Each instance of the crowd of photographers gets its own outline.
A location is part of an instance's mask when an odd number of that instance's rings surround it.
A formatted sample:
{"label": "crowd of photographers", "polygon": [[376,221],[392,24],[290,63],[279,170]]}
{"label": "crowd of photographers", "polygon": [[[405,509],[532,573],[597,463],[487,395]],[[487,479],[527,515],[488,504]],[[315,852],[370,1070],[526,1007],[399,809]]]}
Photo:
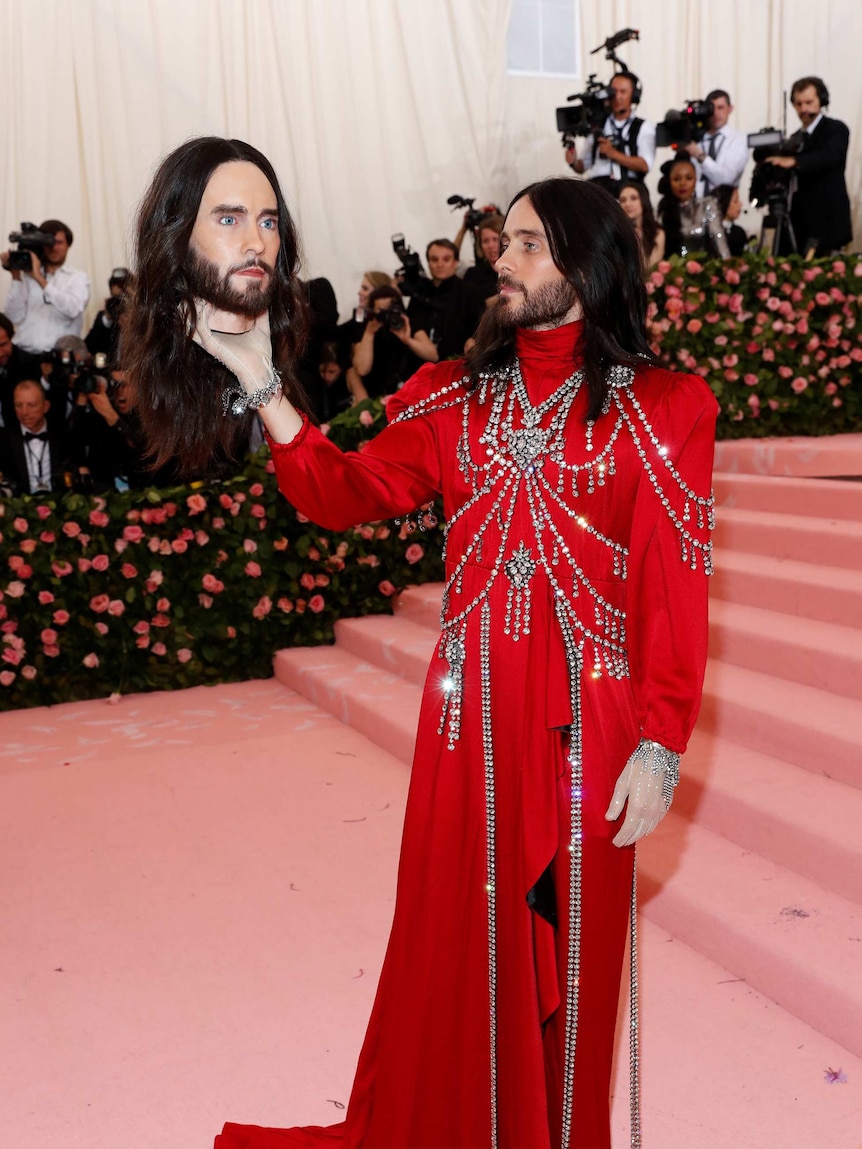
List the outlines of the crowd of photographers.
{"label": "crowd of photographers", "polygon": [[[642,95],[637,77],[623,68],[605,89],[593,82],[557,115],[567,162],[579,177],[592,180],[617,198],[639,235],[645,273],[663,258],[698,254],[726,258],[755,245],[819,256],[837,251],[851,240],[850,208],[844,176],[849,138],[847,126],[823,114],[830,97],[821,79],[807,76],[794,83],[790,97],[802,127],[787,139],[769,129],[746,138],[729,123],[733,110],[730,95],[719,88],[655,124],[635,114]],[[65,262],[74,237],[65,223],[52,219],[10,235],[16,246],[0,255],[0,262],[11,278],[4,314],[0,314],[0,496],[76,490],[95,493],[173,484],[177,478],[169,467],[157,473],[149,468],[132,384],[122,371],[121,315],[130,280],[126,268],[115,268],[108,282],[109,293],[85,339],[81,337],[91,287],[87,276]],[[311,322],[308,345],[298,371],[316,416],[323,424],[361,399],[391,394],[423,364],[464,354],[485,308],[495,300],[503,218],[494,204],[477,210],[473,201],[452,195],[450,205],[466,209],[457,237],[433,239],[425,248],[425,267],[400,234],[392,238],[398,271],[368,270],[362,277],[352,318],[343,323],[330,281],[316,278],[306,284]],[[753,145],[755,166],[750,199],[765,209],[763,234],[750,237],[736,222],[741,210],[739,185]],[[645,182],[661,147],[672,147],[671,157],[662,165],[658,209],[654,211]],[[461,275],[461,248],[468,233],[473,240],[473,264]],[[247,447],[261,444],[260,428],[253,424]]]}

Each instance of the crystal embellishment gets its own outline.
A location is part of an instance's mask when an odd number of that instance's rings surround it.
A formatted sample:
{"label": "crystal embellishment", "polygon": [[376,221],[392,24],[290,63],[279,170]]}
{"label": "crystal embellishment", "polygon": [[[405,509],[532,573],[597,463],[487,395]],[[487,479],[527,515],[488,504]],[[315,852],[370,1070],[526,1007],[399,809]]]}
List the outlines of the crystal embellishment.
{"label": "crystal embellishment", "polygon": [[544,450],[547,444],[548,432],[538,427],[525,427],[508,432],[508,445],[511,455],[518,467],[525,470],[533,464],[536,459]]}

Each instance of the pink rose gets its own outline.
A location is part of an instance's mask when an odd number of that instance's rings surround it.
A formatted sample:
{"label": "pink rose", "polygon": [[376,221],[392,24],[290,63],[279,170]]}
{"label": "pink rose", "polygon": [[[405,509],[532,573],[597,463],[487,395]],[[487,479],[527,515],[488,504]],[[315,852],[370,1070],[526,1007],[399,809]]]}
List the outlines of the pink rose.
{"label": "pink rose", "polygon": [[686,329],[689,333],[696,334],[702,329],[703,325],[702,321],[698,319],[690,319],[686,325]]}
{"label": "pink rose", "polygon": [[783,365],[777,369],[778,375],[783,378],[790,378],[793,374],[793,370],[789,366]]}
{"label": "pink rose", "polygon": [[22,661],[24,656],[18,649],[11,647],[6,647],[2,653],[2,660],[12,665],[17,666]]}
{"label": "pink rose", "polygon": [[748,396],[747,402],[755,414],[759,413],[760,405],[760,399],[755,393]]}
{"label": "pink rose", "polygon": [[129,542],[138,542],[142,540],[144,536],[143,528],[138,525],[129,525],[123,528],[122,537]]}
{"label": "pink rose", "polygon": [[39,591],[38,600],[41,605],[48,605],[56,600],[52,592],[46,591]]}
{"label": "pink rose", "polygon": [[100,636],[105,636],[108,632],[108,625],[100,621],[94,624],[94,628]]}
{"label": "pink rose", "polygon": [[39,536],[40,541],[47,544],[53,544],[56,540],[56,536],[54,532],[48,531],[42,531]]}
{"label": "pink rose", "polygon": [[94,668],[98,667],[100,663],[97,654],[93,652],[90,652],[83,658],[82,663],[86,668]]}
{"label": "pink rose", "polygon": [[71,616],[70,616],[69,612],[64,609],[59,609],[53,612],[52,620],[55,625],[61,626],[66,625],[69,621]]}
{"label": "pink rose", "polygon": [[213,529],[218,530],[222,530],[225,524],[225,520],[221,516],[217,516],[212,518],[211,522]]}
{"label": "pink rose", "polygon": [[686,262],[685,267],[687,273],[692,275],[697,274],[703,270],[702,264],[695,260],[691,259]]}
{"label": "pink rose", "polygon": [[308,609],[315,613],[319,613],[325,608],[325,601],[323,595],[317,594],[312,596],[308,603]]}
{"label": "pink rose", "polygon": [[29,525],[26,519],[22,517],[16,517],[13,522],[13,527],[20,533],[25,533],[29,530]]}
{"label": "pink rose", "polygon": [[29,538],[20,541],[20,550],[25,554],[33,554],[38,544],[35,539]]}
{"label": "pink rose", "polygon": [[121,567],[121,572],[124,577],[128,579],[136,578],[138,573],[137,569],[133,564],[127,563],[123,563]]}
{"label": "pink rose", "polygon": [[150,644],[150,639],[148,635],[141,635],[136,638],[135,642],[136,646],[140,649],[147,649]]}
{"label": "pink rose", "polygon": [[414,564],[419,561],[424,557],[424,549],[419,543],[413,543],[405,550],[405,559],[410,564]]}
{"label": "pink rose", "polygon": [[202,585],[204,590],[213,594],[221,592],[224,588],[224,583],[208,572],[202,578]]}
{"label": "pink rose", "polygon": [[171,548],[173,552],[179,554],[186,553],[188,549],[188,544],[183,538],[176,538],[171,544]]}
{"label": "pink rose", "polygon": [[261,576],[262,572],[261,568],[257,562],[251,561],[245,565],[244,571],[247,576],[256,578]]}
{"label": "pink rose", "polygon": [[62,529],[63,532],[67,537],[72,538],[77,537],[81,532],[80,524],[74,521],[68,521],[63,524]]}
{"label": "pink rose", "polygon": [[155,569],[150,571],[148,578],[148,584],[151,582],[154,587],[160,586],[163,582],[164,576],[162,570],[158,569]]}
{"label": "pink rose", "polygon": [[181,648],[177,650],[176,655],[178,662],[183,663],[190,661],[193,655],[191,650],[187,648]]}
{"label": "pink rose", "polygon": [[261,519],[265,517],[266,513],[265,507],[260,504],[253,504],[250,509],[251,516],[257,519]]}
{"label": "pink rose", "polygon": [[744,382],[749,386],[756,386],[759,382],[758,378],[756,374],[749,373],[744,375]]}
{"label": "pink rose", "polygon": [[150,629],[150,624],[145,620],[140,620],[135,623],[132,629],[135,634],[142,635],[147,634]]}
{"label": "pink rose", "polygon": [[373,424],[373,417],[370,411],[366,409],[359,413],[359,422],[364,426],[369,426]]}
{"label": "pink rose", "polygon": [[43,654],[47,657],[58,657],[60,653],[59,646],[55,645],[45,646],[43,649]]}
{"label": "pink rose", "polygon": [[170,610],[171,604],[169,600],[165,596],[158,599],[156,606],[157,611],[162,612],[166,612]]}
{"label": "pink rose", "polygon": [[762,351],[762,357],[764,360],[770,362],[775,360],[775,354],[773,349],[769,347],[765,347]]}
{"label": "pink rose", "polygon": [[92,565],[91,560],[81,557],[83,558],[79,558],[77,563],[79,571],[83,573],[87,573]]}
{"label": "pink rose", "polygon": [[814,297],[816,303],[821,306],[828,306],[831,302],[831,297],[826,291],[817,291]]}
{"label": "pink rose", "polygon": [[[266,461],[265,468],[266,472],[270,474],[275,474],[275,466],[274,462],[271,458]],[[321,425],[321,430],[325,435],[328,430],[328,425]]]}
{"label": "pink rose", "polygon": [[293,602],[289,599],[285,597],[278,598],[277,605],[278,609],[285,613],[289,613],[294,609]]}
{"label": "pink rose", "polygon": [[35,678],[37,674],[37,671],[35,667],[31,665],[25,665],[21,670],[21,675],[26,679],[31,680]]}
{"label": "pink rose", "polygon": [[327,587],[330,583],[330,577],[324,574],[317,574],[314,579],[314,585],[317,587]]}
{"label": "pink rose", "polygon": [[108,613],[115,617],[121,616],[125,610],[125,605],[121,600],[115,599],[110,601],[108,608]]}
{"label": "pink rose", "polygon": [[152,618],[152,626],[162,628],[170,626],[170,621],[169,616],[159,613]]}
{"label": "pink rose", "polygon": [[198,546],[205,546],[209,541],[209,536],[204,530],[197,530],[194,535],[195,541]]}
{"label": "pink rose", "polygon": [[245,539],[243,542],[243,549],[246,554],[252,554],[256,552],[258,548],[257,543],[251,539]]}
{"label": "pink rose", "polygon": [[157,548],[155,548],[154,553],[158,553],[163,556],[170,555],[172,552],[171,542],[165,538],[160,541],[156,539],[151,539],[150,542],[157,542],[158,544]]}
{"label": "pink rose", "polygon": [[314,576],[307,571],[300,576],[300,585],[306,589],[313,589],[315,585]]}
{"label": "pink rose", "polygon": [[8,585],[6,589],[6,594],[13,598],[19,598],[23,596],[26,590],[25,583],[13,579]]}
{"label": "pink rose", "polygon": [[824,392],[828,395],[832,395],[838,392],[838,386],[835,382],[830,382],[824,385]]}
{"label": "pink rose", "polygon": [[395,586],[388,580],[383,580],[378,585],[378,589],[382,595],[389,597],[393,595],[396,590]]}
{"label": "pink rose", "polygon": [[735,285],[740,283],[740,274],[735,268],[727,268],[724,272],[724,279],[729,284]]}
{"label": "pink rose", "polygon": [[109,557],[105,554],[97,554],[92,561],[92,567],[97,571],[105,571],[109,565]]}
{"label": "pink rose", "polygon": [[738,357],[735,353],[731,353],[723,356],[722,362],[725,367],[733,367],[737,365],[739,361]]}
{"label": "pink rose", "polygon": [[206,499],[202,496],[198,494],[192,494],[186,498],[186,504],[191,515],[202,513],[206,509],[207,505]]}
{"label": "pink rose", "polygon": [[152,647],[152,653],[157,656],[164,656],[167,652],[165,644],[161,642],[155,642]]}
{"label": "pink rose", "polygon": [[14,672],[7,670],[3,670],[0,674],[0,685],[7,687],[11,685],[15,680],[16,676]]}
{"label": "pink rose", "polygon": [[791,385],[792,390],[796,393],[799,394],[808,389],[808,380],[800,376],[798,376],[792,380]]}
{"label": "pink rose", "polygon": [[36,508],[37,517],[41,520],[46,520],[52,513],[52,508],[43,504],[39,504]]}
{"label": "pink rose", "polygon": [[210,595],[203,593],[199,593],[198,598],[199,604],[205,609],[209,609],[212,607],[214,600]]}
{"label": "pink rose", "polygon": [[266,595],[261,597],[253,609],[253,616],[257,619],[262,619],[268,615],[272,608],[272,602],[269,596]]}
{"label": "pink rose", "polygon": [[229,510],[233,504],[233,498],[226,493],[222,493],[219,497],[219,503],[223,509]]}
{"label": "pink rose", "polygon": [[106,594],[101,594],[91,598],[89,605],[92,610],[97,613],[102,613],[106,611],[110,602],[109,596]]}
{"label": "pink rose", "polygon": [[91,526],[102,528],[106,527],[109,523],[110,519],[108,515],[102,511],[94,510],[89,513],[88,520]]}
{"label": "pink rose", "polygon": [[45,628],[40,635],[41,642],[46,645],[53,645],[57,643],[58,637],[58,633],[54,630],[50,628]]}
{"label": "pink rose", "polygon": [[114,540],[114,549],[117,554],[122,554],[127,548],[129,544],[127,540],[120,538]]}
{"label": "pink rose", "polygon": [[255,483],[250,486],[249,490],[249,494],[253,497],[259,497],[264,494],[264,489],[261,483]]}

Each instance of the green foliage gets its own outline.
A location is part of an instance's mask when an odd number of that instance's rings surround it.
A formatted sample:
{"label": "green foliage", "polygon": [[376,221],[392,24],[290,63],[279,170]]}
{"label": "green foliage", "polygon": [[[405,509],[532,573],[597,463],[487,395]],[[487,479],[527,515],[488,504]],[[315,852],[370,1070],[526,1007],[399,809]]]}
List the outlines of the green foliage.
{"label": "green foliage", "polygon": [[799,257],[778,258],[762,255],[751,255],[724,262],[673,259],[659,264],[646,285],[650,294],[649,320],[655,350],[666,365],[700,374],[707,380],[721,405],[718,438],[831,434],[862,429],[862,256],[805,262]]}

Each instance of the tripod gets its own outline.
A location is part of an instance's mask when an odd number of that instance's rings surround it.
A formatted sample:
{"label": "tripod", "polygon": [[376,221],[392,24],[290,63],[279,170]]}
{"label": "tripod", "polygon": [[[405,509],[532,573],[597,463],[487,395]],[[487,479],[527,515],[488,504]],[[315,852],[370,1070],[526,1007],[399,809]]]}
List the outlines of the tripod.
{"label": "tripod", "polygon": [[[798,254],[798,245],[789,212],[788,198],[785,194],[775,198],[770,198],[767,205],[768,209],[763,221],[759,246],[760,251],[769,250],[774,257],[780,254]],[[790,252],[783,250],[785,240],[789,241]]]}

